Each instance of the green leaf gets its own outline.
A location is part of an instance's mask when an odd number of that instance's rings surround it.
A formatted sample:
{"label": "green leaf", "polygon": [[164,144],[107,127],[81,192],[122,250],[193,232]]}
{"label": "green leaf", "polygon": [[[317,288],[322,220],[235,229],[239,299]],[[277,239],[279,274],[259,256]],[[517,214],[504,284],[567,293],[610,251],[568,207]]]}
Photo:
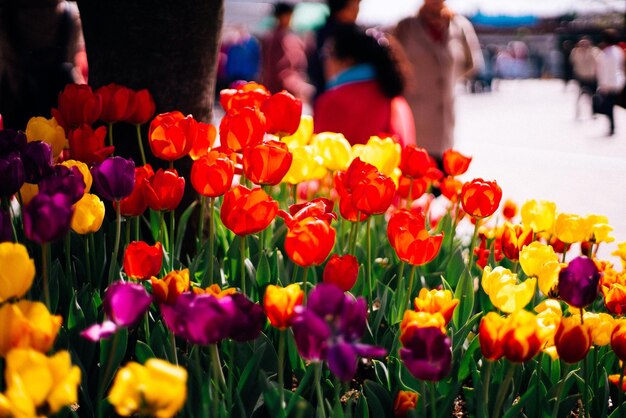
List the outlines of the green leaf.
{"label": "green leaf", "polygon": [[198,203],[197,201],[193,201],[185,210],[178,221],[178,223],[176,226],[175,249],[175,255],[176,259],[180,260],[180,254],[182,246],[182,242],[184,238],[190,217]]}
{"label": "green leaf", "polygon": [[85,316],[81,307],[78,303],[76,299],[76,293],[71,299],[69,312],[67,326],[70,331],[73,331],[76,327],[78,330],[82,330],[86,328]]}
{"label": "green leaf", "polygon": [[451,288],[455,288],[457,285],[463,273],[464,265],[461,249],[457,248],[453,253],[450,258],[450,259],[445,268],[446,279],[448,283]]}
{"label": "green leaf", "polygon": [[453,319],[454,324],[457,329],[462,325],[466,323],[472,314],[474,306],[474,287],[473,278],[468,269],[465,267],[455,291],[455,298],[459,300],[459,304],[454,312]]}
{"label": "green leaf", "polygon": [[148,359],[156,357],[151,347],[142,341],[137,341],[135,349],[135,355],[139,363],[144,364]]}
{"label": "green leaf", "polygon": [[470,374],[470,364],[475,363],[476,361],[473,355],[480,346],[478,338],[474,338],[466,351],[462,357],[459,365],[458,378],[459,381],[464,381]]}
{"label": "green leaf", "polygon": [[262,254],[259,261],[256,272],[256,283],[259,289],[264,287],[272,282],[270,264],[268,258],[266,254]]}
{"label": "green leaf", "polygon": [[358,417],[365,418],[369,418],[370,414],[369,413],[369,406],[367,400],[365,396],[361,396],[358,401],[356,407],[356,411],[355,416]]}
{"label": "green leaf", "polygon": [[393,402],[388,391],[380,385],[368,379],[364,384],[364,394],[367,398],[371,410],[372,416],[379,418],[382,417],[390,416],[393,409]]}
{"label": "green leaf", "polygon": [[109,340],[100,340],[100,363],[101,367],[100,374],[100,381],[106,389],[125,356],[128,342],[128,330],[125,328],[120,330]]}

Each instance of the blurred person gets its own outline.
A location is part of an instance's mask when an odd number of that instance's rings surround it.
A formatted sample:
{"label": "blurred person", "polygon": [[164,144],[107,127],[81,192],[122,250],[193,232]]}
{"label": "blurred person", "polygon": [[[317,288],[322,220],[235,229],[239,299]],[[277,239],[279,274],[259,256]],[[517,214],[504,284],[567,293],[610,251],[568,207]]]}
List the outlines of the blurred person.
{"label": "blurred person", "polygon": [[400,66],[389,45],[389,40],[379,32],[372,29],[365,31],[354,25],[338,25],[329,35],[323,48],[325,74],[327,79],[327,90],[317,98],[314,108],[314,129],[316,133],[329,131],[342,133],[351,144],[365,144],[371,136],[392,134],[402,145],[415,144],[414,125],[410,109],[405,99],[401,96],[404,86],[404,78]]}
{"label": "blurred person", "polygon": [[608,29],[602,32],[601,45],[601,52],[598,56],[597,61],[597,80],[598,84],[597,93],[594,97],[594,112],[604,114],[609,118],[609,137],[615,134],[614,107],[618,96],[622,91],[626,83],[625,66],[625,58],[624,51],[618,45],[618,36],[616,31],[612,29]]}
{"label": "blurred person", "polygon": [[316,30],[314,34],[314,40],[310,46],[307,54],[308,58],[308,73],[309,79],[315,88],[315,98],[320,95],[326,90],[326,79],[323,65],[322,50],[328,37],[338,25],[350,25],[355,23],[360,9],[360,0],[326,0],[330,13],[323,26]]}
{"label": "blurred person", "polygon": [[29,118],[33,116],[50,117],[52,107],[56,106],[59,92],[69,83],[85,83],[86,63],[80,18],[76,4],[62,0],[15,0],[1,4],[0,17],[0,112],[3,116],[5,128],[24,129]]}
{"label": "blurred person", "polygon": [[262,57],[261,66],[261,82],[273,93],[286,90],[304,102],[309,102],[315,89],[307,81],[306,77],[307,59],[303,40],[290,29],[294,6],[288,3],[279,2],[274,5],[274,16],[276,20],[276,27],[263,38],[261,44]]}
{"label": "blurred person", "polygon": [[228,84],[240,80],[250,81],[257,80],[260,66],[260,43],[242,24],[234,28],[235,31],[234,38],[226,50],[225,72],[228,79]]}
{"label": "blurred person", "polygon": [[398,23],[394,31],[395,36],[403,47],[411,69],[411,83],[407,87],[404,94],[411,108],[414,120],[417,145],[425,148],[441,166],[442,156],[445,150],[453,147],[455,117],[454,112],[454,92],[457,81],[463,78],[471,78],[484,64],[479,42],[471,23],[465,18],[455,13],[446,6],[444,0],[425,0],[417,15],[404,19]]}
{"label": "blurred person", "polygon": [[574,78],[573,67],[570,58],[571,53],[575,45],[572,40],[564,40],[561,45],[561,50],[563,55],[561,63],[562,69],[561,68],[562,74],[561,74],[564,84],[564,89],[566,89],[570,81]]}
{"label": "blurred person", "polygon": [[591,97],[597,89],[596,62],[600,53],[600,49],[594,46],[589,38],[585,36],[581,38],[573,49],[570,55],[570,61],[572,65],[574,78],[579,86],[579,94],[576,103],[576,116],[578,119],[579,113],[579,105],[581,98],[585,95]]}

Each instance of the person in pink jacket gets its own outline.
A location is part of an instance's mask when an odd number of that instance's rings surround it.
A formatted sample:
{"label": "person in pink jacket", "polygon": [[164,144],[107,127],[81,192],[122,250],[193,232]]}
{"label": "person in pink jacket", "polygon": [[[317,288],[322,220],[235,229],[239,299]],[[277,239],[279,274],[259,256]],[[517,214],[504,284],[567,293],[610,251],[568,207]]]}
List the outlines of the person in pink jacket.
{"label": "person in pink jacket", "polygon": [[404,87],[404,78],[390,49],[388,40],[377,33],[367,33],[354,24],[336,26],[325,43],[323,54],[328,89],[316,100],[314,108],[314,129],[316,133],[329,131],[342,133],[351,144],[365,144],[371,136],[393,136],[403,145],[416,143],[413,121],[409,106],[401,95]]}

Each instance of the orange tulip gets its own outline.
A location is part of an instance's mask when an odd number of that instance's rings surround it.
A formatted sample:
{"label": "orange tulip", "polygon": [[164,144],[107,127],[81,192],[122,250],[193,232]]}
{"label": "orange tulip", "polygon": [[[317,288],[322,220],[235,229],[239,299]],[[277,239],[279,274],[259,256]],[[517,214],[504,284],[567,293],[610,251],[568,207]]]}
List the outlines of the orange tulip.
{"label": "orange tulip", "polygon": [[409,391],[399,390],[398,394],[397,394],[395,399],[393,408],[395,417],[401,418],[405,417],[408,411],[415,409],[419,398],[418,393],[413,391]]}
{"label": "orange tulip", "polygon": [[265,117],[257,110],[245,107],[240,109],[232,109],[222,118],[219,129],[221,144],[236,152],[241,152],[246,148],[262,142],[265,134]]}
{"label": "orange tulip", "polygon": [[562,318],[555,334],[554,341],[558,355],[564,361],[568,363],[575,363],[582,360],[587,354],[592,344],[592,331],[588,324],[585,323],[581,324],[580,318],[571,316]]}
{"label": "orange tulip", "polygon": [[502,336],[506,323],[506,319],[494,312],[488,312],[481,320],[479,327],[479,333],[478,335],[481,351],[484,357],[489,360],[494,361],[499,359],[503,356],[502,341]]}
{"label": "orange tulip", "polygon": [[191,171],[191,182],[196,192],[203,196],[212,197],[220,196],[227,192],[231,187],[235,169],[235,160],[236,158],[234,154],[229,155],[216,151],[210,151],[208,154],[194,161]]}
{"label": "orange tulip", "polygon": [[389,241],[391,245],[400,259],[412,265],[422,265],[431,261],[436,257],[440,250],[443,238],[443,234],[431,236],[425,228],[425,219],[422,212],[414,212],[402,209],[395,212],[389,220],[387,231]]}
{"label": "orange tulip", "polygon": [[243,153],[243,170],[246,177],[255,184],[264,185],[275,185],[279,183],[287,173],[292,163],[293,157],[286,144],[279,141],[269,140],[246,148]]}
{"label": "orange tulip", "polygon": [[336,233],[334,228],[326,220],[310,217],[298,222],[291,223],[285,239],[285,250],[290,259],[300,266],[306,267],[322,264],[326,259],[334,246]]}
{"label": "orange tulip", "polygon": [[255,109],[259,109],[264,101],[266,101],[270,96],[270,94],[266,87],[255,82],[249,82],[239,86],[235,89],[223,89],[220,93],[220,103],[225,111],[228,112],[232,109],[240,109],[246,107]]}
{"label": "orange tulip", "polygon": [[168,161],[173,161],[188,155],[193,146],[195,140],[198,135],[198,122],[194,120],[191,115],[185,116],[179,111],[158,114],[150,124],[149,133],[149,144],[153,154],[158,158]]}
{"label": "orange tulip", "polygon": [[611,347],[618,358],[622,361],[626,361],[626,319],[619,319],[616,323],[611,335]]}
{"label": "orange tulip", "polygon": [[486,181],[479,178],[464,184],[461,193],[461,201],[464,211],[471,216],[478,218],[483,218],[491,215],[497,210],[502,196],[502,191],[495,181]]}
{"label": "orange tulip", "polygon": [[520,310],[510,315],[507,319],[506,330],[502,337],[502,342],[504,355],[510,362],[525,362],[531,359],[540,351],[543,342],[540,336],[538,323],[535,315],[525,310]]}
{"label": "orange tulip", "polygon": [[217,130],[214,125],[200,122],[198,122],[198,134],[189,153],[189,155],[194,161],[202,157],[208,153],[213,145],[215,141],[217,134]]}
{"label": "orange tulip", "polygon": [[163,255],[161,242],[157,242],[153,247],[142,241],[132,241],[125,250],[123,265],[125,273],[129,278],[144,280],[150,277],[158,274],[162,266],[162,259]]}
{"label": "orange tulip", "polygon": [[440,184],[440,189],[442,194],[452,202],[458,202],[460,194],[463,187],[463,182],[453,177],[448,176],[443,179]]}
{"label": "orange tulip", "polygon": [[507,199],[504,203],[502,211],[503,216],[506,220],[510,221],[516,216],[518,212],[518,208],[517,204],[513,201],[509,199]]}
{"label": "orange tulip", "polygon": [[304,297],[304,293],[301,289],[299,285],[294,283],[283,288],[273,285],[267,286],[264,297],[263,306],[266,314],[272,326],[282,330],[288,327],[295,313],[295,308],[301,305]]}
{"label": "orange tulip", "polygon": [[472,157],[465,156],[457,151],[450,149],[443,152],[443,165],[445,173],[450,176],[457,176],[465,173],[467,170],[472,159]]}
{"label": "orange tulip", "polygon": [[243,236],[259,232],[266,228],[273,221],[277,214],[278,210],[278,202],[275,201],[260,188],[256,188],[251,190],[243,186],[239,185],[226,193],[222,205],[220,215],[223,224],[237,235]]}
{"label": "orange tulip", "polygon": [[153,295],[156,301],[160,303],[170,305],[174,304],[177,298],[183,293],[189,291],[190,285],[189,272],[188,268],[183,270],[174,270],[168,273],[163,279],[159,279],[153,276],[151,280]]}

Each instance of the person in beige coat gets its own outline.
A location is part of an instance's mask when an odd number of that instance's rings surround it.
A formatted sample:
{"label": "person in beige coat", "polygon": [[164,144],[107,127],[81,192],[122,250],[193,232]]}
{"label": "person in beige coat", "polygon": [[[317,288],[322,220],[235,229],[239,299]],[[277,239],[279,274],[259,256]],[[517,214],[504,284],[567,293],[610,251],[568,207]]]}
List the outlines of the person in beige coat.
{"label": "person in beige coat", "polygon": [[416,16],[406,18],[399,22],[393,32],[403,49],[409,66],[410,78],[405,94],[413,114],[417,144],[426,149],[440,164],[442,155],[445,150],[453,147],[454,139],[454,94],[456,82],[464,77],[471,77],[485,65],[477,37],[470,22],[462,16],[455,14],[446,7],[444,0],[426,0]]}

